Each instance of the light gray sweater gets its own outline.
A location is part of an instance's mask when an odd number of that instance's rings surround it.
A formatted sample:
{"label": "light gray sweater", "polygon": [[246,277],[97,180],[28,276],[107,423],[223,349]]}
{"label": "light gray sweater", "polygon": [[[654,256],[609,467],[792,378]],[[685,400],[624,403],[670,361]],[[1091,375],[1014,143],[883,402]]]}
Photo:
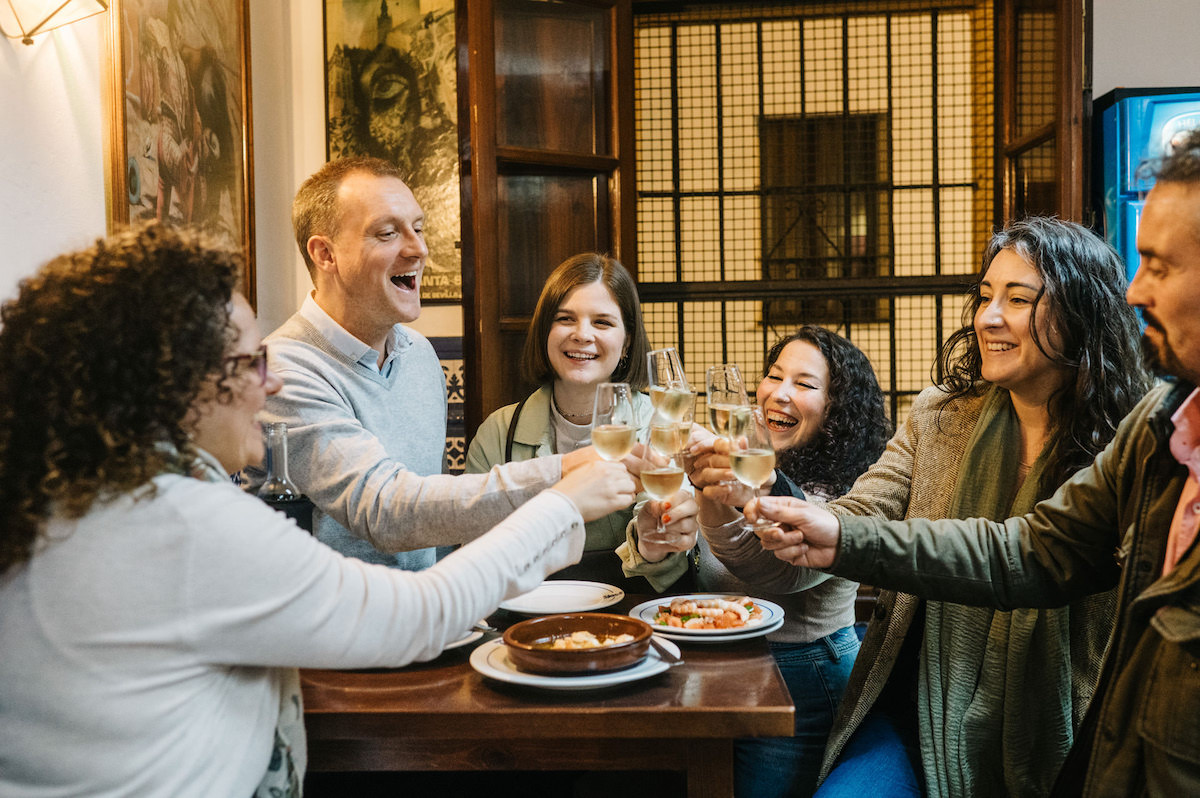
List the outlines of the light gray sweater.
{"label": "light gray sweater", "polygon": [[457,476],[443,474],[446,398],[442,369],[428,339],[398,324],[390,336],[386,377],[371,363],[373,351],[340,328],[309,296],[301,310],[268,337],[271,368],[283,379],[284,389],[268,399],[266,419],[286,421],[289,429],[288,475],[315,504],[314,531],[318,538],[346,555],[416,571],[434,563],[436,546],[464,543],[479,536],[541,490],[561,479],[561,456],[549,457],[495,467],[485,474]]}

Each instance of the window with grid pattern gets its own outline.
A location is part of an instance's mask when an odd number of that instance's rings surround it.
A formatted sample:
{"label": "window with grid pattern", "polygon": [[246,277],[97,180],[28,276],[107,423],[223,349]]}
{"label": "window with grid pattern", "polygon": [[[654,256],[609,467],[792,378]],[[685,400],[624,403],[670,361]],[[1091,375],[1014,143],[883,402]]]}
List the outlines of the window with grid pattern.
{"label": "window with grid pattern", "polygon": [[956,2],[807,3],[692,7],[635,16],[635,111],[638,158],[638,275],[651,344],[678,346],[693,384],[703,386],[706,366],[736,361],[747,374],[756,374],[771,343],[805,321],[830,327],[854,341],[871,358],[895,421],[902,420],[914,395],[928,385],[938,345],[961,323],[962,291],[975,273],[994,218],[994,93],[992,1]]}

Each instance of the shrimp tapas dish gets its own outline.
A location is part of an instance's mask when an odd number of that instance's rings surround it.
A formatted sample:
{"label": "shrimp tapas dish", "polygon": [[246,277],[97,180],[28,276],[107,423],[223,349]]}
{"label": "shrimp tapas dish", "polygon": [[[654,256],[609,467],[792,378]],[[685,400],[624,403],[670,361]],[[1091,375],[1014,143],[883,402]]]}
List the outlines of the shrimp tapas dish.
{"label": "shrimp tapas dish", "polygon": [[756,625],[762,621],[763,615],[762,609],[747,596],[736,596],[705,598],[685,597],[674,598],[669,605],[660,605],[652,621],[655,625],[687,629],[733,629]]}

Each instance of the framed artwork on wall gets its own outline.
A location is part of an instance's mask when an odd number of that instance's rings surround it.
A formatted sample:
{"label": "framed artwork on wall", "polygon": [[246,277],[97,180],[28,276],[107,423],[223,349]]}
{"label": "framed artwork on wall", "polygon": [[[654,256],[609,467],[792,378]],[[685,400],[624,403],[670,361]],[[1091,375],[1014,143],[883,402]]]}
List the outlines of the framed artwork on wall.
{"label": "framed artwork on wall", "polygon": [[462,301],[462,270],[461,265],[454,0],[324,0],[327,149],[329,159],[352,155],[368,155],[390,160],[400,167],[426,216],[425,238],[430,251],[421,285],[421,301],[433,304],[456,304]]}
{"label": "framed artwork on wall", "polygon": [[110,231],[124,224],[156,219],[172,225],[197,227],[245,255],[244,294],[255,302],[252,132],[251,123],[248,0],[111,0],[105,87],[107,130],[106,196]]}

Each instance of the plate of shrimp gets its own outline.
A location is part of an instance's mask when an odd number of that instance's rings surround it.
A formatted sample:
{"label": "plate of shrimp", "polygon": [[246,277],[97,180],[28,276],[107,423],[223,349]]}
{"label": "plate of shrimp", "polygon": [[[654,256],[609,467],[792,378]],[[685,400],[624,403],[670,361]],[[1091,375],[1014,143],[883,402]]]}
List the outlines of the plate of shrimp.
{"label": "plate of shrimp", "polygon": [[629,611],[630,615],[646,622],[659,633],[684,637],[748,637],[766,633],[779,627],[783,620],[784,610],[773,602],[736,594],[690,594],[681,596],[665,597],[641,603]]}

